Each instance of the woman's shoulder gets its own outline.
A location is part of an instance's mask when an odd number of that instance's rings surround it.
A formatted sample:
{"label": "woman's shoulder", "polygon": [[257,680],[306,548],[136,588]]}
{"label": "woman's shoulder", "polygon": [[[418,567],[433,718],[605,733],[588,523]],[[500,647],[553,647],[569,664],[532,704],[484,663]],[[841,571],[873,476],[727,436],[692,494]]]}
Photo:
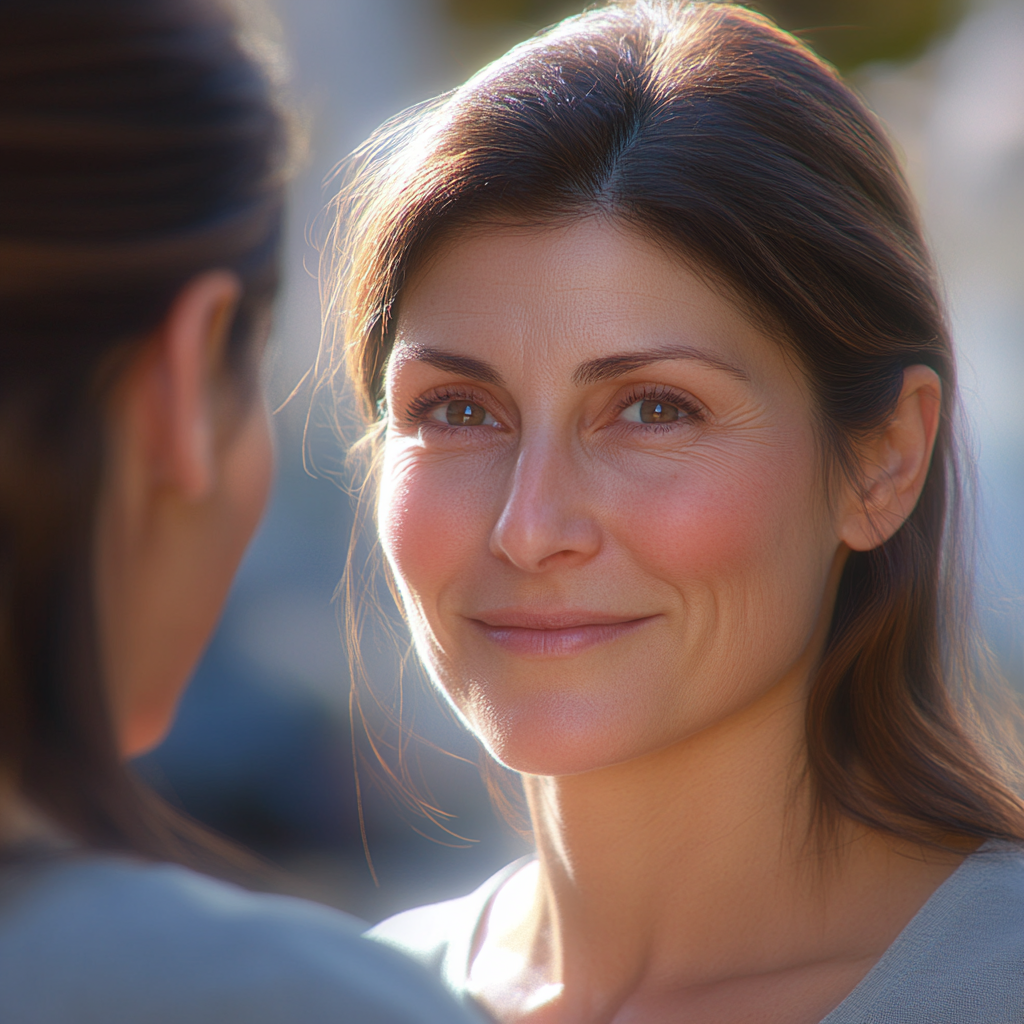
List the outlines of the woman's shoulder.
{"label": "woman's shoulder", "polygon": [[931,1024],[1017,1024],[1024,1019],[1024,848],[1016,844],[992,841],[967,858],[933,895],[855,990],[821,1024],[859,1024],[863,1021],[927,1021]]}
{"label": "woman's shoulder", "polygon": [[415,959],[458,996],[464,994],[473,943],[491,900],[506,880],[532,859],[532,855],[519,859],[506,866],[466,896],[405,911],[387,919],[368,931],[367,936],[383,944],[390,946]]}
{"label": "woman's shoulder", "polygon": [[142,1019],[157,1024],[187,1020],[196,1024],[244,1020],[249,1024],[291,1021],[444,1022],[459,1021],[458,1013],[435,982],[408,960],[361,937],[362,924],[345,914],[298,898],[255,894],[178,867],[108,856],[66,856],[45,862],[14,864],[0,869],[0,1018],[33,1022],[101,1020],[114,1024]]}

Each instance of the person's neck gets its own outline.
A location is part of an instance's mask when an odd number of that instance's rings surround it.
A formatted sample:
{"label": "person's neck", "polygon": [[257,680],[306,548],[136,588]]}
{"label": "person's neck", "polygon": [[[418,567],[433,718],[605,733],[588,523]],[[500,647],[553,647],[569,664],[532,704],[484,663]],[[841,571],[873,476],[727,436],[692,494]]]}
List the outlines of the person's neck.
{"label": "person's neck", "polygon": [[836,848],[823,860],[810,832],[811,802],[804,775],[804,704],[799,687],[781,685],[756,704],[731,719],[662,751],[616,766],[568,777],[527,777],[524,781],[538,840],[538,867],[511,881],[495,901],[488,924],[488,941],[519,952],[530,964],[513,988],[530,988],[519,1013],[505,1012],[502,1020],[610,1021],[626,1003],[644,1020],[672,1019],[691,996],[694,1012],[707,1003],[709,1019],[726,1019],[715,992],[739,993],[747,979],[755,979],[752,996],[756,1001],[758,980],[806,974],[811,991],[818,984],[822,1013],[812,1006],[806,1019],[817,1021],[834,1004],[833,989],[852,988],[959,860],[910,850],[852,825],[843,826]]}

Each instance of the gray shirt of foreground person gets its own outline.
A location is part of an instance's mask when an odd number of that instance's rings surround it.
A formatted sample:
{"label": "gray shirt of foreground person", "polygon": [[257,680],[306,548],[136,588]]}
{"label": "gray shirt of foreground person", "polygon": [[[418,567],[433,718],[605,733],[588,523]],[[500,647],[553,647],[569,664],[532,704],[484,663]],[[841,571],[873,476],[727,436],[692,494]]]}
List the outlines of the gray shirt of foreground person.
{"label": "gray shirt of foreground person", "polygon": [[458,1006],[426,972],[403,956],[361,937],[361,922],[303,899],[253,894],[178,867],[103,855],[70,854],[0,864],[0,1023],[7,1024],[357,1024],[480,1024],[481,1018]]}
{"label": "gray shirt of foreground person", "polygon": [[[1024,1020],[1024,852],[1016,845],[989,841],[962,862],[959,868],[940,886],[850,995],[822,1020],[821,1024],[1022,1024]],[[367,934],[415,957],[464,1002],[473,940],[496,891],[529,857],[505,868],[468,897],[410,910],[385,921]]]}

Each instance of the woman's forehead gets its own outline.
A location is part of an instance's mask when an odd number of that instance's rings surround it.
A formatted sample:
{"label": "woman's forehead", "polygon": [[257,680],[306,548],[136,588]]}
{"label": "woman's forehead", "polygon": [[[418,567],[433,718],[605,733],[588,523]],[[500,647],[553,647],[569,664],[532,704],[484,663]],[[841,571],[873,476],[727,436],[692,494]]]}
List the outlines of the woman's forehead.
{"label": "woman's forehead", "polygon": [[750,380],[779,357],[777,344],[762,333],[739,303],[662,246],[629,227],[604,218],[589,218],[551,227],[482,226],[451,240],[411,276],[398,308],[392,366],[417,358],[454,371],[453,357],[487,362],[469,375],[482,382],[497,382],[503,362],[522,360],[564,363],[578,381],[594,380],[632,360],[638,365],[660,359],[691,359]]}

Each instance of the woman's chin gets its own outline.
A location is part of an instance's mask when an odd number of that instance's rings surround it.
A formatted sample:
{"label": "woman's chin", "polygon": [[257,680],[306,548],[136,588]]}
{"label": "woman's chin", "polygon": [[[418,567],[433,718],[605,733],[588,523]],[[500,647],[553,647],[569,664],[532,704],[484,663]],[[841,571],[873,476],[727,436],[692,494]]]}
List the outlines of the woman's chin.
{"label": "woman's chin", "polygon": [[579,774],[612,766],[642,755],[658,744],[647,744],[624,725],[622,719],[601,722],[586,714],[553,716],[536,714],[536,708],[525,713],[506,717],[502,728],[495,730],[480,722],[470,722],[471,728],[494,759],[508,769],[528,775],[555,776]]}
{"label": "woman's chin", "polygon": [[556,751],[529,743],[508,745],[497,750],[485,743],[488,752],[503,767],[524,775],[556,777],[582,774],[610,766],[628,758],[609,760],[607,753],[591,750],[563,749]]}

